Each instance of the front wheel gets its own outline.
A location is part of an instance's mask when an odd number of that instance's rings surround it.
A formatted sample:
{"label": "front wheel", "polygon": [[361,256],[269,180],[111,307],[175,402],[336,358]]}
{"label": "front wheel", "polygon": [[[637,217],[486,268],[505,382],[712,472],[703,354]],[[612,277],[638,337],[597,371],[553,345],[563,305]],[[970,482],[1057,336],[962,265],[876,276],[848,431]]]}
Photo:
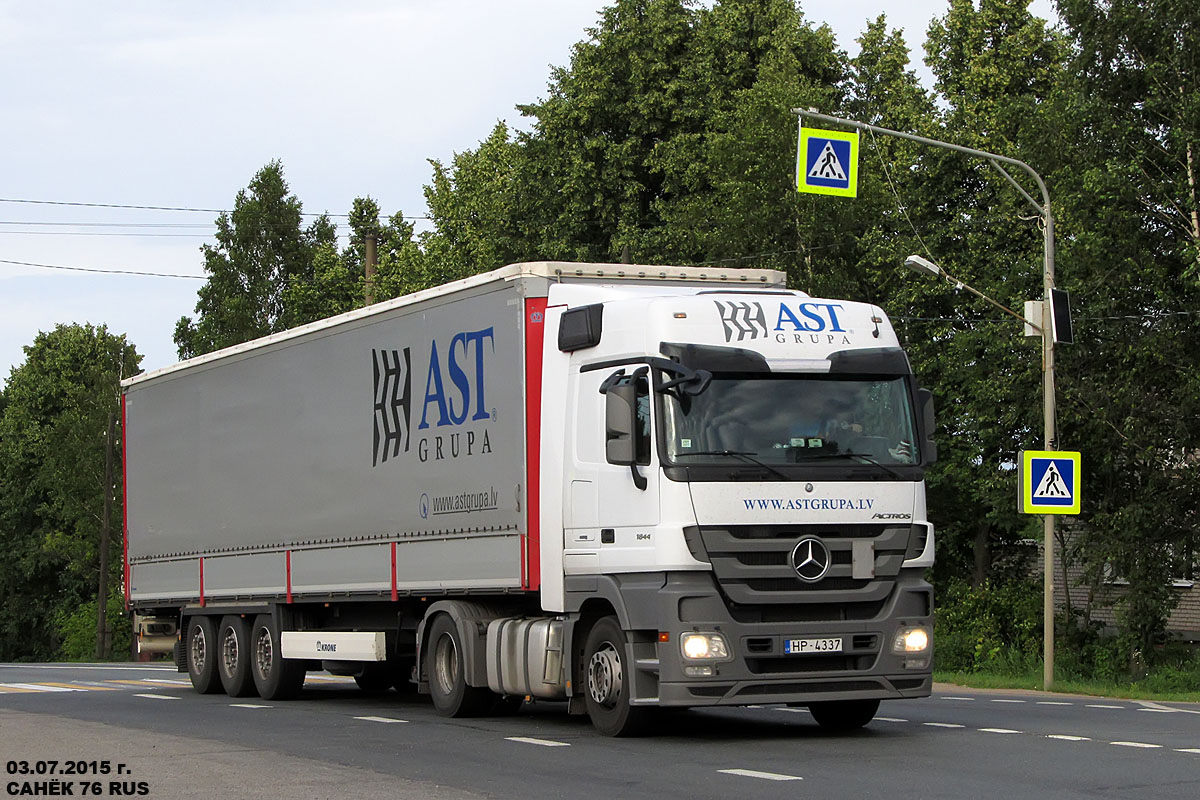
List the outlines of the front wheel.
{"label": "front wheel", "polygon": [[869,723],[874,717],[881,702],[877,700],[852,700],[816,702],[809,705],[809,709],[815,721],[824,729],[832,731],[847,731],[859,729]]}
{"label": "front wheel", "polygon": [[615,737],[636,735],[644,728],[649,716],[649,709],[633,707],[630,703],[632,674],[626,654],[626,637],[615,616],[601,618],[593,627],[586,638],[583,663],[586,688],[585,698],[587,710],[594,727],[602,734]]}
{"label": "front wheel", "polygon": [[304,683],[306,674],[305,661],[296,659],[286,659],[281,656],[280,633],[271,615],[263,614],[255,618],[251,636],[251,670],[255,688],[261,698],[268,700],[288,700],[299,694]]}
{"label": "front wheel", "polygon": [[439,614],[434,618],[430,628],[424,658],[425,668],[431,697],[437,711],[444,716],[455,717],[477,716],[485,711],[495,696],[488,688],[468,686],[465,679],[465,655],[458,627],[447,614]]}

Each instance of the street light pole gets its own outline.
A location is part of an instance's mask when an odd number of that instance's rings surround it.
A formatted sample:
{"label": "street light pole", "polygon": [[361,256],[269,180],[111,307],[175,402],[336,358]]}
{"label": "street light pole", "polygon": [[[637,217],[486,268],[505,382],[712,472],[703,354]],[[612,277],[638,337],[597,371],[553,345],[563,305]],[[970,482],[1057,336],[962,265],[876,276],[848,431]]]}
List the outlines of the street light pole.
{"label": "street light pole", "polygon": [[[1041,176],[1026,163],[1009,157],[925,137],[819,113],[809,109],[792,109],[798,116],[900,138],[985,159],[1031,204],[1041,217],[1044,237],[1043,284],[1044,292],[1041,326],[1042,349],[1044,450],[1056,450],[1054,345],[1050,306],[1054,281],[1054,224],[1048,190]],[[1054,575],[1055,516],[1047,513],[1043,518],[1044,540],[1043,618],[1044,628],[1044,688],[1049,689],[1054,681]],[[1018,167],[1034,179],[1041,194],[1040,203],[1013,178],[1003,165]],[[995,302],[979,293],[974,292],[990,302]]]}

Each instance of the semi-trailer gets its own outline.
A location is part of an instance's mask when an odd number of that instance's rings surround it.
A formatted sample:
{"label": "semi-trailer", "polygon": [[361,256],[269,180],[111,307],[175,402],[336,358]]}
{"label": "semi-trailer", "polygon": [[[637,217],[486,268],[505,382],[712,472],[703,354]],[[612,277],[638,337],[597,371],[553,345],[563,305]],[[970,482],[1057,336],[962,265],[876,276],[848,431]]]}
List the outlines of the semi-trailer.
{"label": "semi-trailer", "polygon": [[781,703],[808,707],[821,726],[842,729],[866,725],[882,700],[930,695],[933,595],[923,573],[933,562],[934,534],[925,512],[924,472],[934,460],[932,396],[919,386],[884,311],[867,303],[817,298],[786,288],[784,273],[775,270],[541,262],[516,264],[235,346],[124,381],[125,597],[140,620],[146,650],[167,645],[197,691],[280,700],[298,694],[310,669],[352,675],[364,689],[428,692],[438,712],[451,716],[488,714],[528,699],[562,702],[608,736],[634,733],[657,708]]}

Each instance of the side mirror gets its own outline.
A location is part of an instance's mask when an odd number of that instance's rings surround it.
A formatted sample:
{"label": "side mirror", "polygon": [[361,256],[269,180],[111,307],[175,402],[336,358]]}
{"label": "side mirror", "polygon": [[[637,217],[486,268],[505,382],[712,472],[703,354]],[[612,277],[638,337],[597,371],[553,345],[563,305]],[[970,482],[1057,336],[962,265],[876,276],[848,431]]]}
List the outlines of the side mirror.
{"label": "side mirror", "polygon": [[932,391],[922,388],[917,393],[921,416],[924,439],[922,449],[925,463],[932,464],[937,461],[937,447],[932,437],[936,427],[936,421]]}
{"label": "side mirror", "polygon": [[637,429],[637,386],[632,382],[609,387],[606,392],[606,458],[609,463],[621,466],[634,466],[637,462],[637,450],[635,433]]}

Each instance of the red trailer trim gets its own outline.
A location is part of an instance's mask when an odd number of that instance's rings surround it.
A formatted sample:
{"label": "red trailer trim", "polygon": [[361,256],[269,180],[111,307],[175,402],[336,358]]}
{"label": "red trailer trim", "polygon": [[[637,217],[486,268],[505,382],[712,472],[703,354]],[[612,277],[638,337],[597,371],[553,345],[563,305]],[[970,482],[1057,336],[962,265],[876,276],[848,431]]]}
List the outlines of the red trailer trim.
{"label": "red trailer trim", "polygon": [[397,567],[397,542],[393,541],[391,544],[391,599],[393,602],[398,600]]}
{"label": "red trailer trim", "polygon": [[290,549],[286,551],[286,603],[290,605],[293,601],[292,584],[292,561],[291,557],[292,553]]}
{"label": "red trailer trim", "polygon": [[128,488],[126,416],[126,397],[122,392],[121,399],[121,438],[122,474],[123,555],[124,597],[126,611],[130,606],[130,587],[131,571],[128,552],[129,533],[128,518]]}
{"label": "red trailer trim", "polygon": [[199,557],[199,605],[202,607],[206,605],[204,579],[204,557]]}
{"label": "red trailer trim", "polygon": [[533,591],[540,588],[540,448],[541,396],[543,369],[544,318],[547,305],[547,298],[530,298],[525,301],[526,445],[526,532],[522,562],[522,587]]}

